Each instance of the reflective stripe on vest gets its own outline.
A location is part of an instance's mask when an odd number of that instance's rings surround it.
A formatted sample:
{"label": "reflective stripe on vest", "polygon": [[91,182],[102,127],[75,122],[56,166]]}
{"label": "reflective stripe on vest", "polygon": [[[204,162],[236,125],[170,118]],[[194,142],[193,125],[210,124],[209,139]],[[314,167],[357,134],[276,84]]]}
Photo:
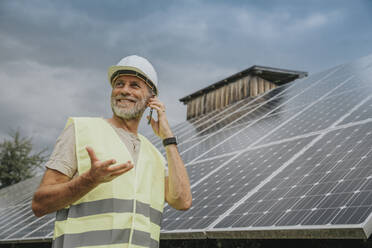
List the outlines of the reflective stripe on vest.
{"label": "reflective stripe on vest", "polygon": [[[106,244],[127,244],[129,241],[129,237],[132,229],[115,229],[113,230],[93,231],[89,232],[74,234],[65,234],[60,236],[54,240],[52,248],[59,247],[81,247],[83,242],[85,247],[102,245],[105,247],[110,247]],[[132,244],[135,245],[147,247],[156,248],[159,246],[159,242],[151,238],[149,233],[144,232],[136,230],[134,230],[132,237]]]}
{"label": "reflective stripe on vest", "polygon": [[[159,247],[160,226],[164,202],[164,168],[165,160],[158,150],[143,136],[139,135],[141,142],[138,161],[134,168],[109,182],[101,184],[67,208],[57,211],[54,233],[53,248],[72,247]],[[133,160],[125,145],[108,122],[101,118],[70,118],[66,126],[74,122],[76,145],[76,151],[79,175],[90,169],[90,159],[85,149],[88,145],[93,148],[97,157],[102,161],[114,158],[118,164]]]}
{"label": "reflective stripe on vest", "polygon": [[[106,199],[89,202],[84,202],[76,205],[72,205],[69,209],[63,209],[57,212],[56,217],[56,221],[62,221],[67,219],[67,217],[72,218],[77,218],[91,215],[107,213],[112,213],[110,212],[119,213],[133,213],[134,204],[134,200],[112,199]],[[136,213],[144,215],[145,217],[149,217],[151,222],[156,225],[160,226],[161,222],[162,214],[159,210],[153,208],[148,204],[136,201]]]}

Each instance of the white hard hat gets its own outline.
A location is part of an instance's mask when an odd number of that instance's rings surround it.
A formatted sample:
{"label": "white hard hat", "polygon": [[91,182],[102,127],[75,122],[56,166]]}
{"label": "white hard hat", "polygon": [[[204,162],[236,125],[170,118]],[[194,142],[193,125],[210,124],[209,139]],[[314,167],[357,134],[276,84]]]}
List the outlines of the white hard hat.
{"label": "white hard hat", "polygon": [[114,66],[111,66],[108,70],[108,78],[112,87],[115,79],[120,75],[133,75],[141,79],[146,82],[148,86],[152,89],[157,96],[158,94],[158,81],[157,74],[154,68],[148,60],[142,57],[135,55],[125,57],[120,60],[118,64]]}

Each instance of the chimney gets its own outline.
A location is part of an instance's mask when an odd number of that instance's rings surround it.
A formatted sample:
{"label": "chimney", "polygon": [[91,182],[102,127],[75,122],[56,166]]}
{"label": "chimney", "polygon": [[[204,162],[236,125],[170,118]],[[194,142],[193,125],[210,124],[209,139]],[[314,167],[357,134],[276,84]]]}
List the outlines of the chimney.
{"label": "chimney", "polygon": [[223,108],[235,102],[248,97],[255,97],[277,87],[299,78],[305,77],[309,74],[306,72],[267,67],[254,65],[254,66],[230,76],[209,86],[195,92],[178,100],[187,105],[187,120],[210,112],[214,110]]}

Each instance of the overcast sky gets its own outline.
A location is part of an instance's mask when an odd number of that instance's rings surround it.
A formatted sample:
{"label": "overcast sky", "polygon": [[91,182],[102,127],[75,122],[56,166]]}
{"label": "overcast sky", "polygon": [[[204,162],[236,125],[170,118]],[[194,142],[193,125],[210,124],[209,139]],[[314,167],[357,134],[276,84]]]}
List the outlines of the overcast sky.
{"label": "overcast sky", "polygon": [[[0,139],[7,137],[10,130],[19,128],[23,135],[30,136],[38,148],[45,147],[52,149],[69,116],[112,116],[109,101],[111,89],[107,79],[107,68],[116,63],[123,57],[134,54],[146,57],[151,61],[158,73],[159,81],[160,99],[166,104],[169,121],[174,124],[185,120],[186,108],[178,99],[252,65],[259,65],[306,71],[312,74],[372,53],[372,1],[345,0],[293,1],[132,1],[119,0],[115,1],[85,0],[74,1],[0,0],[0,7]],[[141,124],[141,130],[146,131],[149,127]]]}

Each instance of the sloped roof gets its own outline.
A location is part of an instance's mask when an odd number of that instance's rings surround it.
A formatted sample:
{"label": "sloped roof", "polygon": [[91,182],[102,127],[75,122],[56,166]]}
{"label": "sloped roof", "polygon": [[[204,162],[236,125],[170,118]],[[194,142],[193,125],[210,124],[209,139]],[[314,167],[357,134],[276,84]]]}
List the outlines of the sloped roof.
{"label": "sloped roof", "polygon": [[178,100],[185,104],[189,101],[199,96],[207,93],[239,79],[248,75],[256,75],[273,83],[280,85],[290,82],[296,79],[305,77],[309,74],[307,72],[290,70],[270,67],[255,65],[232,75],[195,92]]}

